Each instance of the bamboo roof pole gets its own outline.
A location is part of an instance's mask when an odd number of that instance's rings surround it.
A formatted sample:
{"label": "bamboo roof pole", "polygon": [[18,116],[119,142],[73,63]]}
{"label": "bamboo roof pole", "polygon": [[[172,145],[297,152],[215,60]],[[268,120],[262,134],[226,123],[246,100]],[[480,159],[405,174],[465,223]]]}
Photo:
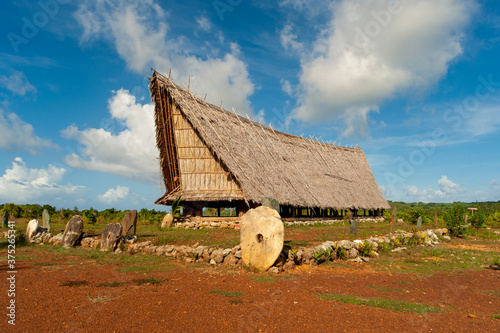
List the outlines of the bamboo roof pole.
{"label": "bamboo roof pole", "polygon": [[[272,163],[268,157],[267,157],[265,152],[263,150],[263,154],[270,165],[273,166],[273,169],[278,171],[277,174],[281,179],[286,181],[290,183],[291,184],[294,191],[298,194],[299,194],[288,177],[286,179],[283,177],[284,171],[279,168],[278,163],[279,162],[274,159],[274,163]],[[263,137],[260,134],[258,130],[256,130],[256,126],[251,120],[248,115],[246,115],[252,126],[254,130],[261,139],[263,141],[265,141]],[[267,150],[268,154],[272,156],[273,155],[269,153],[269,150]],[[261,145],[258,145],[261,150],[262,151]]]}
{"label": "bamboo roof pole", "polygon": [[[174,114],[173,115],[172,105],[165,91],[162,98],[164,102],[166,115],[168,118],[165,119],[167,126],[167,132],[170,139],[166,145],[170,147],[172,166],[173,170],[173,185],[181,186],[181,177],[180,173],[178,156],[176,148],[176,143],[175,130],[173,122],[173,118]],[[176,181],[176,177],[178,177],[178,181]],[[160,91],[164,91],[163,89]]]}
{"label": "bamboo roof pole", "polygon": [[[314,194],[312,190],[308,184],[305,180],[305,176],[301,170],[297,166],[293,158],[291,158],[292,163],[299,174],[303,177],[303,181],[306,187],[310,193],[313,199],[314,198],[318,204],[317,207],[321,207],[321,205],[320,201]],[[270,125],[270,127],[273,132],[273,133],[277,139],[277,141],[281,143],[282,147],[283,145],[283,144],[276,133],[276,132]],[[284,152],[285,150],[288,154],[288,150],[284,149]]]}
{"label": "bamboo roof pole", "polygon": [[[162,125],[163,142],[165,146],[164,148],[168,150],[168,138],[165,118],[166,106],[164,105],[164,101],[161,94],[162,90],[158,82],[156,91],[158,95],[157,97],[159,100],[160,106],[160,110],[159,114]],[[170,169],[168,173],[170,183],[172,188],[175,188],[174,177],[172,171],[173,166],[172,163],[173,156],[167,152],[163,158],[167,158],[168,167],[166,168]]]}

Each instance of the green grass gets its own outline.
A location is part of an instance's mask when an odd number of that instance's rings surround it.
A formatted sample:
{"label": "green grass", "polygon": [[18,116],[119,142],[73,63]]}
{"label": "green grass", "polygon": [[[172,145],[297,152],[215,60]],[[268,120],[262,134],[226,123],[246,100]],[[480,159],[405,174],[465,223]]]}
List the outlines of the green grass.
{"label": "green grass", "polygon": [[167,280],[165,279],[160,279],[151,278],[147,279],[135,279],[131,281],[138,285],[153,284],[153,285],[158,284],[160,284]]}
{"label": "green grass", "polygon": [[413,282],[404,280],[396,280],[398,281],[393,281],[393,283],[404,284],[408,284],[406,285],[413,284]]}
{"label": "green grass", "polygon": [[60,282],[60,286],[77,287],[90,284],[88,283],[90,282],[83,280],[67,280],[69,281],[65,281],[61,283]]}
{"label": "green grass", "polygon": [[272,283],[276,281],[277,279],[276,277],[269,275],[260,275],[258,276],[251,276],[252,281],[262,283]]}
{"label": "green grass", "polygon": [[223,295],[227,297],[240,297],[244,295],[243,293],[239,292],[231,292],[219,290],[210,290],[209,293],[212,293],[219,294]]}
{"label": "green grass", "polygon": [[500,298],[500,290],[486,290],[484,291],[474,290],[474,292],[488,295]]}
{"label": "green grass", "polygon": [[387,293],[403,293],[407,291],[399,288],[394,288],[382,286],[369,286],[367,287],[375,290],[380,291]]}
{"label": "green grass", "polygon": [[432,247],[410,246],[407,251],[400,253],[387,253],[371,263],[376,269],[388,271],[394,274],[414,273],[427,276],[442,272],[460,272],[478,270],[484,270],[483,266],[488,265],[500,259],[500,254],[497,252],[493,252],[456,248],[449,248],[439,245]]}
{"label": "green grass", "polygon": [[97,284],[97,287],[117,287],[127,284],[125,283],[115,282],[112,282],[108,283],[103,283]]}
{"label": "green grass", "polygon": [[337,301],[342,302],[347,304],[351,304],[367,306],[384,309],[393,310],[406,313],[416,313],[420,314],[431,313],[440,313],[444,312],[443,310],[433,307],[427,304],[421,303],[414,303],[398,300],[374,298],[361,298],[354,295],[344,294],[319,294],[318,296],[320,299]]}
{"label": "green grass", "polygon": [[500,320],[500,314],[497,314],[489,316],[493,319],[497,319]]}

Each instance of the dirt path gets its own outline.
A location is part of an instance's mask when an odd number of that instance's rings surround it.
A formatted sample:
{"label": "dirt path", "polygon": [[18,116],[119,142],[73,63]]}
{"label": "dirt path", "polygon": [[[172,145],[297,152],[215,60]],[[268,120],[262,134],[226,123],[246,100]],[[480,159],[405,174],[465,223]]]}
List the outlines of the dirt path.
{"label": "dirt path", "polygon": [[[8,326],[6,316],[2,318],[1,330],[11,332],[274,332],[320,332],[329,331],[362,332],[366,331],[459,332],[493,332],[499,330],[500,321],[490,317],[500,312],[500,272],[486,269],[480,271],[436,274],[428,277],[412,274],[397,274],[375,271],[371,263],[336,266],[300,267],[292,274],[271,277],[266,274],[256,274],[243,270],[229,270],[198,265],[184,265],[166,262],[147,273],[124,271],[123,266],[110,264],[102,265],[96,260],[50,253],[43,250],[20,250],[29,252],[30,258],[18,262],[16,286],[16,327]],[[322,299],[325,295],[350,294],[363,299],[379,298],[404,301],[408,303],[425,303],[443,312],[418,315],[364,305],[348,304],[332,300]],[[0,281],[0,290],[8,290],[7,281],[4,277]],[[4,263],[0,268],[2,276],[6,276],[7,267]],[[2,296],[2,309],[6,307],[6,298]]]}

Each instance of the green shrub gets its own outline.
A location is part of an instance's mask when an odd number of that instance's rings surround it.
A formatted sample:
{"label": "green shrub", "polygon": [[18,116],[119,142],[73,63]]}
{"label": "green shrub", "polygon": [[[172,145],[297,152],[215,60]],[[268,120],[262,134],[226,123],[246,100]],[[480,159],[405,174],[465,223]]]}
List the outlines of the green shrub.
{"label": "green shrub", "polygon": [[463,226],[464,222],[465,214],[465,209],[463,205],[459,204],[456,204],[446,211],[444,215],[447,227],[450,231],[450,235],[455,236],[462,235],[466,233],[466,227]]}
{"label": "green shrub", "polygon": [[471,222],[471,226],[475,228],[479,228],[483,226],[485,222],[485,217],[483,212],[479,210],[478,209],[469,219],[470,224]]}

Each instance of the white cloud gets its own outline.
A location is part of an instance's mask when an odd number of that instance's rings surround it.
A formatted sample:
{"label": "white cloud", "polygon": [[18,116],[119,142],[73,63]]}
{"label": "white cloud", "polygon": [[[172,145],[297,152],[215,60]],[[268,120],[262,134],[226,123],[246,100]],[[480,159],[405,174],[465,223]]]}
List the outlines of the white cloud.
{"label": "white cloud", "polygon": [[199,16],[201,17],[196,18],[196,21],[199,26],[203,31],[207,32],[211,30],[212,24],[208,18],[204,16]]}
{"label": "white cloud", "polygon": [[0,177],[0,196],[1,200],[6,202],[27,203],[38,199],[42,199],[49,203],[49,198],[65,195],[64,196],[81,194],[85,187],[68,184],[60,184],[63,178],[66,173],[66,169],[57,167],[49,164],[48,168],[44,169],[36,169],[28,168],[22,158],[16,157],[11,169],[7,169],[4,174]]}
{"label": "white cloud", "polygon": [[282,90],[283,90],[287,95],[292,96],[293,90],[291,84],[288,80],[282,79],[281,78],[280,82]]}
{"label": "white cloud", "polygon": [[380,103],[399,94],[412,93],[416,90],[424,91],[446,75],[450,63],[462,53],[462,42],[464,31],[476,6],[475,1],[445,0],[441,1],[423,0],[402,0],[397,8],[389,5],[400,1],[373,0],[369,1],[342,0],[334,5],[329,32],[318,37],[312,56],[303,56],[300,80],[300,89],[303,93],[299,100],[299,106],[294,112],[294,118],[307,121],[343,120],[345,124],[344,135],[363,134],[368,131],[369,112],[378,112]]}
{"label": "white cloud", "polygon": [[104,194],[98,195],[98,199],[102,202],[108,204],[112,204],[116,203],[125,198],[126,198],[130,191],[131,190],[127,187],[122,186],[118,186],[115,188],[111,188],[106,192]]}
{"label": "white cloud", "polygon": [[28,80],[24,73],[20,71],[14,71],[13,75],[7,76],[4,75],[0,76],[0,85],[13,93],[24,97],[27,93],[36,93],[36,89]]}
{"label": "white cloud", "polygon": [[317,16],[324,13],[326,11],[330,10],[332,4],[332,0],[319,0],[312,2],[309,0],[283,0],[278,4],[281,6],[291,7],[295,10],[305,14],[307,19],[313,19]]}
{"label": "white cloud", "polygon": [[465,190],[461,189],[459,185],[449,180],[447,176],[442,176],[440,180],[438,181],[439,193],[448,194],[454,194],[463,193],[464,191]]}
{"label": "white cloud", "polygon": [[434,189],[432,186],[422,189],[415,186],[402,185],[403,194],[409,199],[414,200],[427,202],[440,201],[445,201],[449,202],[458,201],[465,198],[461,195],[467,192],[466,190],[462,188],[457,184],[450,180],[447,176],[444,175],[438,180],[437,185],[438,189]]}
{"label": "white cloud", "polygon": [[280,40],[282,45],[285,50],[289,50],[290,49],[300,53],[304,52],[303,51],[304,45],[296,40],[298,39],[297,35],[292,32],[292,26],[290,25],[285,25],[285,27],[281,30],[280,35]]}
{"label": "white cloud", "polygon": [[64,138],[78,140],[83,147],[81,155],[74,153],[65,157],[65,161],[70,167],[109,173],[136,180],[149,182],[151,184],[158,184],[160,179],[155,136],[154,121],[154,106],[150,104],[140,105],[127,90],[119,89],[108,102],[108,106],[112,119],[124,127],[122,131],[116,134],[104,128],[92,128],[80,130],[75,126],[70,126],[61,132]]}
{"label": "white cloud", "polygon": [[473,138],[480,136],[486,135],[497,132],[500,128],[500,106],[493,104],[495,105],[488,105],[477,109],[469,111],[470,117],[465,123],[465,131]]}
{"label": "white cloud", "polygon": [[41,138],[35,135],[34,132],[33,126],[25,122],[13,113],[6,113],[0,108],[0,149],[5,150],[12,150],[14,149],[27,151],[33,154],[44,148],[53,148],[58,147],[50,140]]}
{"label": "white cloud", "polygon": [[239,113],[253,115],[252,108],[248,98],[254,91],[254,86],[249,77],[246,63],[241,60],[239,48],[235,45],[231,45],[231,51],[223,56],[218,58],[210,57],[203,59],[196,57],[182,43],[182,38],[176,38],[168,35],[169,27],[166,21],[167,13],[153,0],[134,1],[130,0],[114,0],[110,1],[99,0],[95,1],[83,1],[75,15],[78,21],[84,30],[81,40],[84,44],[94,38],[102,38],[112,42],[121,58],[125,60],[129,68],[137,72],[142,73],[150,67],[155,67],[158,71],[167,72],[171,67],[174,80],[179,84],[191,75],[191,83],[190,90],[196,92],[201,96],[207,93],[207,101],[218,105],[221,99],[226,109],[237,108]]}

